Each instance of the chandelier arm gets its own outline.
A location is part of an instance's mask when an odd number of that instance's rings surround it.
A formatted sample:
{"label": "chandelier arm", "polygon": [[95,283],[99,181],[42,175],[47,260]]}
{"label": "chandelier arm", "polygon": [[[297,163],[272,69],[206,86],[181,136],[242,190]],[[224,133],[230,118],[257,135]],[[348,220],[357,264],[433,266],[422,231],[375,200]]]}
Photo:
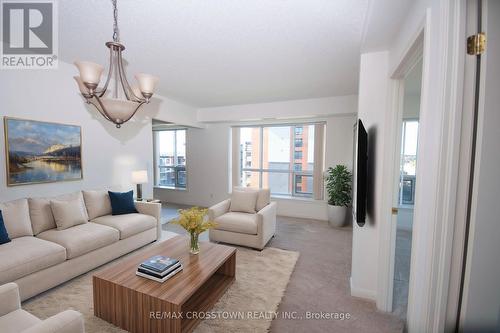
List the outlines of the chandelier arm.
{"label": "chandelier arm", "polygon": [[131,89],[128,83],[124,70],[122,58],[120,49],[119,51],[118,49],[117,57],[118,67],[118,74],[122,88],[125,94],[126,99],[130,101],[131,99],[130,93]]}
{"label": "chandelier arm", "polygon": [[130,100],[138,102],[143,102],[147,101],[145,99],[135,95],[134,91],[132,90],[127,78],[123,64],[123,60],[121,52],[119,52],[118,55],[118,60],[119,68],[121,72],[120,75],[120,79],[122,83],[122,86],[125,92],[125,94],[128,100]]}
{"label": "chandelier arm", "polygon": [[111,46],[110,50],[109,69],[105,84],[104,85],[102,89],[98,91],[96,91],[96,95],[100,96],[98,97],[103,97],[106,91],[109,84],[111,78],[113,74],[113,49]]}

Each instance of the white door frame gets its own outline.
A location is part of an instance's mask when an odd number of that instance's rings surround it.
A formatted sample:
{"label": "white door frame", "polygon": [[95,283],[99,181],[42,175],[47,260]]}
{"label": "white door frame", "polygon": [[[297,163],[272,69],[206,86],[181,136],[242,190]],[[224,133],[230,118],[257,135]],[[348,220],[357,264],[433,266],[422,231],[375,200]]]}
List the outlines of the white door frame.
{"label": "white door frame", "polygon": [[[437,175],[438,182],[435,187],[437,202],[429,202],[421,187],[416,189],[415,213],[415,224],[413,230],[407,328],[409,332],[440,332],[444,330],[448,299],[455,218],[462,115],[462,101],[465,46],[464,29],[465,23],[465,0],[447,0],[442,2],[438,13],[440,30],[435,28],[437,22],[431,22],[431,8],[427,9],[421,25],[409,42],[409,46],[400,59],[399,65],[390,75],[392,79],[391,104],[386,116],[387,128],[385,142],[387,147],[395,147],[398,132],[397,121],[400,108],[401,85],[399,81],[407,73],[418,50],[418,40],[423,37],[423,67],[421,101],[421,116],[428,114],[430,73],[429,59],[439,58],[440,65],[439,80],[437,84],[439,95],[437,100],[433,100],[432,111],[439,110],[441,118],[439,125],[440,141],[435,143],[439,150]],[[392,292],[395,239],[395,227],[391,214],[393,191],[387,191],[382,199],[380,238],[377,307],[385,311],[392,311]],[[395,149],[388,149],[384,158],[389,164],[384,169],[384,184],[393,184],[395,161]],[[419,220],[420,209],[426,208],[434,219],[427,221]],[[419,137],[426,135],[427,120],[422,116],[419,128]],[[431,50],[431,40],[430,31],[434,34],[431,38],[440,40],[439,50]],[[417,155],[422,156],[420,145]],[[417,167],[417,179],[420,171]]]}
{"label": "white door frame", "polygon": [[[425,20],[411,41],[398,66],[390,75],[391,79],[389,97],[391,102],[390,107],[386,115],[386,121],[387,127],[385,140],[387,149],[385,151],[384,161],[388,163],[384,169],[383,184],[391,184],[391,190],[385,192],[382,201],[382,210],[381,215],[382,221],[389,221],[389,223],[381,223],[380,233],[379,268],[378,285],[377,308],[388,312],[392,311],[395,252],[397,219],[397,215],[392,213],[392,208],[395,204],[394,199],[399,187],[394,176],[399,167],[400,161],[400,152],[401,128],[400,124],[402,120],[404,99],[404,81],[405,77],[423,56],[424,51],[425,29]],[[424,83],[424,72],[422,75],[422,86]],[[424,70],[425,62],[425,60],[421,70]],[[423,93],[419,99],[423,99]],[[417,201],[414,209],[417,209]],[[420,103],[421,107],[424,103]]]}

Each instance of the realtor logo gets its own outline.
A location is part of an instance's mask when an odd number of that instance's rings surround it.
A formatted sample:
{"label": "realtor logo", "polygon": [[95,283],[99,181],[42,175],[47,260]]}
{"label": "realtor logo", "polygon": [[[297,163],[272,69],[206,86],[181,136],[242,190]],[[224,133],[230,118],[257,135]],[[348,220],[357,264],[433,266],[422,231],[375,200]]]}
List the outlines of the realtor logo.
{"label": "realtor logo", "polygon": [[2,39],[1,58],[2,56],[0,68],[5,69],[44,69],[57,68],[57,28],[56,5],[55,0],[40,0],[24,1],[2,0],[1,5],[2,30],[1,37]]}

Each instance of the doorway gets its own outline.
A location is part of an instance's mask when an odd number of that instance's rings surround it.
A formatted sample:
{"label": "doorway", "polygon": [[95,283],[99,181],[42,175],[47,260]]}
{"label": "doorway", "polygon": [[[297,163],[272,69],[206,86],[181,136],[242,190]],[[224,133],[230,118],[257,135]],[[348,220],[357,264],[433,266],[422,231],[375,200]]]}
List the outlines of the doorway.
{"label": "doorway", "polygon": [[397,185],[393,200],[396,204],[396,241],[394,255],[393,298],[392,303],[393,312],[404,320],[406,319],[410,273],[411,251],[415,197],[417,182],[416,174],[418,155],[418,136],[422,79],[422,59],[420,59],[409,71],[402,81],[403,86],[402,109],[399,128],[401,134],[396,147],[399,158],[399,166],[395,170],[395,177]]}

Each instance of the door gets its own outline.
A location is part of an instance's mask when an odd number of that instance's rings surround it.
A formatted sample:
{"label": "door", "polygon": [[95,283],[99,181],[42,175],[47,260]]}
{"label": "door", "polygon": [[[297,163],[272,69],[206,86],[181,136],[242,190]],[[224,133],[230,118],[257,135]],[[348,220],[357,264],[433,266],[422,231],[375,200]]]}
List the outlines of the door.
{"label": "door", "polygon": [[494,0],[478,1],[480,17],[479,22],[479,30],[486,32],[487,42],[486,51],[477,57],[478,80],[475,92],[474,129],[473,152],[471,158],[471,185],[469,190],[467,221],[468,226],[466,234],[465,255],[458,315],[458,323],[459,331],[466,332],[500,332],[500,266],[499,262],[500,250],[500,106],[499,88],[500,84],[500,1]]}
{"label": "door", "polygon": [[393,298],[392,303],[393,312],[404,320],[406,319],[409,285],[412,237],[415,196],[415,192],[417,184],[416,172],[417,166],[418,135],[422,79],[422,58],[408,71],[403,80],[404,91],[401,104],[402,108],[401,117],[399,117],[399,140],[396,148],[399,161],[395,174],[396,188],[394,192],[393,205],[395,214],[393,217],[396,227],[395,233],[396,237],[394,252]]}

